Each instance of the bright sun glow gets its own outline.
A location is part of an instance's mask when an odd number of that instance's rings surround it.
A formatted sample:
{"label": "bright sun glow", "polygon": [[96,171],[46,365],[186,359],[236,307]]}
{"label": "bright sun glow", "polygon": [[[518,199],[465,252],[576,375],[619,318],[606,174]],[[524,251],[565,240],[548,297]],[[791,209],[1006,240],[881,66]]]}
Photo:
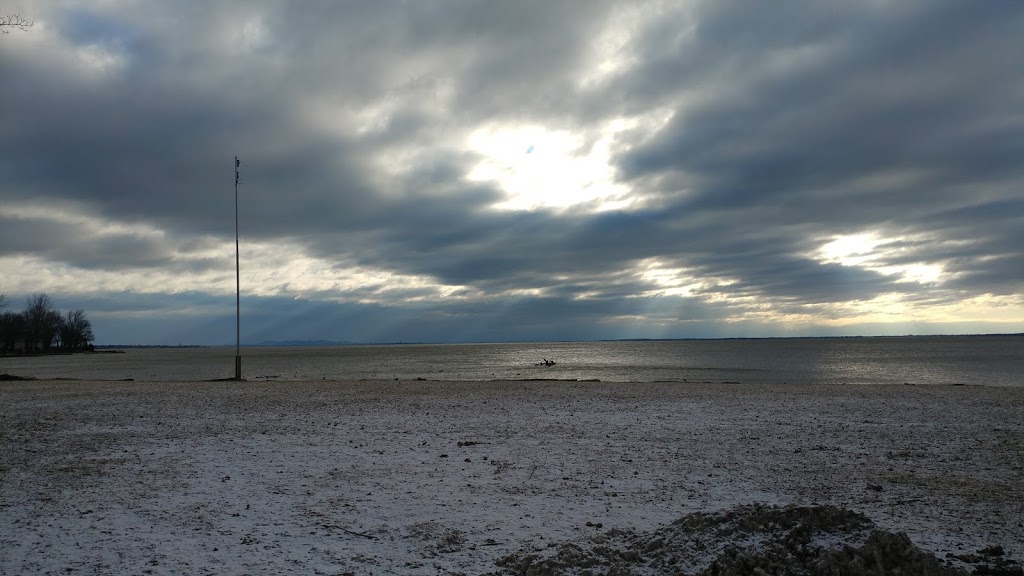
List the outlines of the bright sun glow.
{"label": "bright sun glow", "polygon": [[630,203],[626,188],[614,181],[614,173],[609,164],[609,148],[613,134],[606,134],[589,146],[582,136],[563,130],[551,130],[537,126],[493,127],[476,130],[468,139],[468,147],[483,158],[467,175],[470,180],[494,183],[507,193],[507,200],[494,207],[509,210],[530,210],[540,208],[562,208],[587,203],[594,203],[593,210],[606,210],[624,207]]}
{"label": "bright sun glow", "polygon": [[872,232],[837,237],[820,248],[817,256],[820,261],[827,263],[838,263],[844,266],[859,267],[890,276],[899,276],[900,282],[914,282],[922,284],[941,282],[944,272],[942,264],[920,262],[916,263],[893,265],[885,265],[886,259],[898,255],[898,250],[887,250],[881,247],[895,239],[883,238]]}
{"label": "bright sun glow", "polygon": [[826,244],[821,249],[821,253],[827,262],[836,262],[846,266],[858,266],[873,258],[875,247],[882,242],[875,234],[856,234],[854,235],[841,236]]}

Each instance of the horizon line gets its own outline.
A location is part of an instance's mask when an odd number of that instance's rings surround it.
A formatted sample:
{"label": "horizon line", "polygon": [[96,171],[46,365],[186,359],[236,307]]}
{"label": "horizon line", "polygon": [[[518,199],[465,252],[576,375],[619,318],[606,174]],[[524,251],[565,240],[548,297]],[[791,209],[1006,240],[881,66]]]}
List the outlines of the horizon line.
{"label": "horizon line", "polygon": [[[898,334],[831,335],[775,336],[681,337],[651,338],[647,337],[625,338],[610,338],[583,340],[567,339],[508,340],[504,341],[474,340],[404,341],[340,341],[317,339],[303,340],[265,341],[254,343],[241,343],[242,348],[341,346],[389,346],[412,345],[505,344],[586,343],[615,342],[652,342],[697,341],[760,340],[837,339],[878,338],[929,338],[952,337],[1017,337],[1024,336],[1024,332],[1003,333]],[[132,344],[93,344],[97,348],[223,348],[234,347],[235,343],[209,344],[155,344],[136,343]]]}

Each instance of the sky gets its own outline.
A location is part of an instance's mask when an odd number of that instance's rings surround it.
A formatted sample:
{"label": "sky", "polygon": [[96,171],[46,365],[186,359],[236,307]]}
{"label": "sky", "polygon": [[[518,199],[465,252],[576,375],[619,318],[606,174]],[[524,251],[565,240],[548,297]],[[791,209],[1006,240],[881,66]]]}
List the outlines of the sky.
{"label": "sky", "polygon": [[97,343],[234,344],[235,336],[234,156],[238,157],[242,341],[321,340],[357,342],[436,342],[1023,332],[1024,322],[1024,2],[782,0],[769,3],[723,1],[475,0],[86,2],[6,0],[0,13],[19,13],[35,25],[0,35],[0,287],[14,311],[32,294],[46,292],[60,309],[83,308],[92,321]]}

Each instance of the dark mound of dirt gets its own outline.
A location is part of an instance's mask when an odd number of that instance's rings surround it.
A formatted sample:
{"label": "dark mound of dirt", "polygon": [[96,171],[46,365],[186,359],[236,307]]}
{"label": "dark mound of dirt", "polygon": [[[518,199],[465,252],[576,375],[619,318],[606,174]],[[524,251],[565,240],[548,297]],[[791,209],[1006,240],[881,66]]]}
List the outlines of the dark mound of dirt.
{"label": "dark mound of dirt", "polygon": [[[777,507],[750,505],[715,514],[699,513],[691,514],[653,532],[641,533],[611,529],[581,544],[563,543],[541,553],[516,553],[498,560],[499,574],[542,575],[659,575],[664,574],[725,575],[820,575],[824,576],[897,575],[945,576],[968,573],[916,547],[907,536],[877,529],[867,517],[852,511],[830,506],[794,507]],[[985,566],[974,566],[976,573],[985,573]]]}

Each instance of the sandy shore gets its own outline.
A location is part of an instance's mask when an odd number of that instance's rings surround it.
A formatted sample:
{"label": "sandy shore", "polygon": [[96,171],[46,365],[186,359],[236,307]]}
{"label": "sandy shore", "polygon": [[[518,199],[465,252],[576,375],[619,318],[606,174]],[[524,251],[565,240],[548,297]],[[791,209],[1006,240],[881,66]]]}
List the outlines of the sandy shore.
{"label": "sandy shore", "polygon": [[494,560],[514,552],[542,551],[555,542],[582,541],[610,528],[652,530],[694,511],[713,511],[744,504],[831,504],[866,514],[882,529],[905,533],[922,548],[943,557],[1000,545],[1011,558],[1024,558],[1024,388],[989,387],[627,384],[568,382],[341,382],[175,383],[38,381],[0,383],[0,574],[80,573],[229,574],[253,573],[472,574],[498,570]]}

